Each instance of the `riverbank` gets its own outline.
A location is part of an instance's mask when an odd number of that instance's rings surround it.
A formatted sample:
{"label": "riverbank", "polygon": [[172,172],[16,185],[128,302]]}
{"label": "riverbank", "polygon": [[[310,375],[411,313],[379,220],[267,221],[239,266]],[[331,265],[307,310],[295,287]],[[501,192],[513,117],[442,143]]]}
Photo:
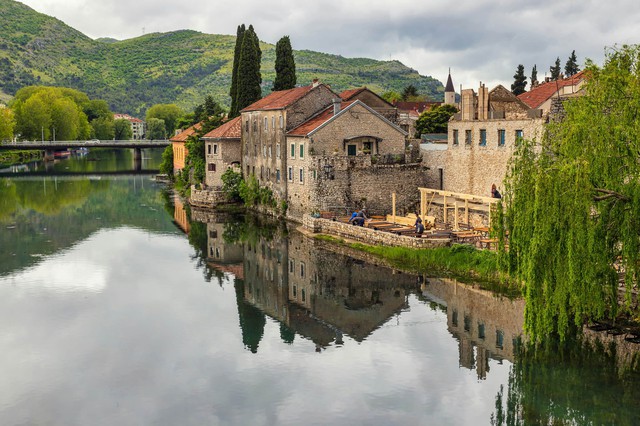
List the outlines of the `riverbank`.
{"label": "riverbank", "polygon": [[0,152],[0,167],[6,167],[18,164],[26,163],[26,162],[42,160],[43,156],[41,151],[18,150],[16,151],[4,151]]}

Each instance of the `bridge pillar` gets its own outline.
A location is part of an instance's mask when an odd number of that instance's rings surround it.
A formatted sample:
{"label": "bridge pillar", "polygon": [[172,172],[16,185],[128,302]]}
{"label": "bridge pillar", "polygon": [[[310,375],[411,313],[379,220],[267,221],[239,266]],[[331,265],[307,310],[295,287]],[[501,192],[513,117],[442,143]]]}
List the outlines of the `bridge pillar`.
{"label": "bridge pillar", "polygon": [[142,168],[142,152],[141,148],[134,148],[134,170],[139,172]]}
{"label": "bridge pillar", "polygon": [[52,149],[45,149],[44,152],[44,161],[53,161],[55,157],[54,156],[54,152],[56,152]]}

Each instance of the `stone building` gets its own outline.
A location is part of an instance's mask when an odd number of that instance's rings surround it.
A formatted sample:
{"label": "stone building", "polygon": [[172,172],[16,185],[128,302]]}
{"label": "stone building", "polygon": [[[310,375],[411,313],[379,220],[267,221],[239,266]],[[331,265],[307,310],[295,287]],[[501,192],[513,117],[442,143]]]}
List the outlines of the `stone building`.
{"label": "stone building", "polygon": [[286,133],[298,126],[331,104],[332,100],[338,96],[325,85],[318,83],[316,79],[311,85],[287,90],[273,92],[264,98],[245,108],[241,112],[242,168],[245,179],[252,175],[256,177],[260,185],[271,189],[276,200],[287,200],[287,183],[286,172],[287,168]]}
{"label": "stone building", "polygon": [[449,191],[486,196],[490,196],[491,185],[495,184],[501,192],[501,186],[507,171],[507,165],[519,140],[523,138],[534,139],[541,137],[545,121],[540,110],[533,109],[500,84],[490,91],[482,84],[477,93],[471,89],[462,90],[459,108],[460,112],[454,115],[449,122],[447,149],[425,153],[425,161],[429,167],[428,178],[428,187],[442,189]]}
{"label": "stone building", "polygon": [[[366,206],[371,211],[382,213],[390,211],[392,192],[402,193],[405,185],[410,186],[415,197],[415,184],[421,181],[422,166],[418,164],[406,165],[406,151],[405,132],[373,109],[359,100],[341,103],[337,99],[332,105],[296,128],[287,133],[287,167],[286,180],[288,184],[287,200],[292,218],[300,220],[303,214],[321,210],[352,210]],[[410,193],[406,197],[400,196],[398,203],[401,208],[408,208]]]}
{"label": "stone building", "polygon": [[205,182],[208,187],[218,188],[222,186],[222,181],[221,177],[228,168],[235,168],[240,171],[242,157],[241,148],[241,117],[236,117],[201,137],[205,142],[205,155],[206,173]]}
{"label": "stone building", "polygon": [[554,80],[547,79],[544,83],[534,86],[530,90],[519,95],[518,98],[531,108],[541,110],[543,115],[550,114],[553,99],[562,98],[573,96],[580,95],[585,81],[585,72],[582,71],[572,76],[564,79]]}
{"label": "stone building", "polygon": [[340,93],[340,97],[343,102],[351,102],[357,100],[359,100],[377,112],[392,123],[398,124],[398,115],[397,108],[366,87],[356,89],[346,90]]}

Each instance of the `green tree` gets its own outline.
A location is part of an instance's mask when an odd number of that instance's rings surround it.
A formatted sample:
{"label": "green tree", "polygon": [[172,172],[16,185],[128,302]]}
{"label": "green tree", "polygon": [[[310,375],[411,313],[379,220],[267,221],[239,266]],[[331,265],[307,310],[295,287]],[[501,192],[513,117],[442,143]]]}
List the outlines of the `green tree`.
{"label": "green tree", "polygon": [[565,65],[565,75],[568,77],[575,75],[576,73],[580,71],[579,67],[577,63],[577,58],[575,52],[575,50],[573,50]]}
{"label": "green tree", "polygon": [[257,36],[251,24],[244,34],[243,41],[241,48],[239,63],[237,74],[237,105],[238,113],[244,108],[253,103],[261,98],[261,84],[262,80],[260,70],[261,52]]}
{"label": "green tree", "polygon": [[[75,140],[79,137],[81,132],[79,115],[84,113],[80,111],[78,105],[74,103],[74,101],[68,98],[59,98],[54,101],[51,110],[51,115],[52,137],[58,140]],[[86,123],[86,116],[84,116],[84,120]]]}
{"label": "green tree", "polygon": [[552,81],[553,80],[559,80],[561,71],[560,60],[558,56],[557,58],[554,65],[550,67],[550,72]]}
{"label": "green tree", "polygon": [[[114,136],[115,140],[131,140],[133,137],[133,132],[131,124],[127,119],[118,119],[114,121]],[[163,138],[155,138],[158,139],[165,139]]]}
{"label": "green tree", "polygon": [[241,184],[243,180],[241,172],[236,171],[232,168],[229,168],[222,174],[221,179],[223,183],[222,190],[227,196],[230,201],[238,202],[242,200],[240,194],[240,190]]}
{"label": "green tree", "polygon": [[294,88],[296,83],[296,75],[295,62],[289,36],[284,36],[276,43],[276,55],[275,66],[276,76],[273,88],[274,91],[285,90]]}
{"label": "green tree", "polygon": [[49,140],[51,129],[51,115],[46,103],[40,96],[32,96],[18,106],[17,111],[17,124],[16,128],[21,137],[25,139]]}
{"label": "green tree", "polygon": [[13,111],[10,108],[0,107],[0,141],[6,140],[10,140],[13,138],[15,125],[15,119]]}
{"label": "green tree", "polygon": [[423,112],[418,119],[416,123],[416,138],[420,138],[422,134],[433,133],[446,133],[448,129],[448,122],[451,116],[459,110],[453,105],[444,104],[439,106],[433,106],[428,110]]}
{"label": "green tree", "polygon": [[389,91],[384,93],[383,93],[381,97],[388,102],[392,104],[393,104],[398,101],[402,101],[402,96],[400,93],[393,91]]}
{"label": "green tree", "polygon": [[523,285],[526,299],[525,329],[535,342],[557,332],[563,339],[575,325],[578,329],[588,320],[614,319],[618,312],[618,271],[625,271],[624,277],[627,305],[623,307],[636,319],[639,311],[630,305],[632,289],[637,286],[640,276],[640,166],[637,155],[640,150],[640,128],[637,124],[637,112],[640,107],[640,47],[636,45],[608,50],[602,69],[588,61],[589,80],[585,83],[585,95],[564,102],[565,114],[563,121],[550,123],[544,138],[537,144],[533,141],[524,142],[518,147],[505,183],[504,214],[499,209],[494,226],[502,241],[509,233],[509,251],[501,250],[501,265]]}
{"label": "green tree", "polygon": [[147,123],[152,118],[160,119],[164,121],[165,127],[166,135],[173,135],[175,131],[178,119],[184,115],[184,111],[175,104],[155,104],[146,112],[146,119]]}
{"label": "green tree", "polygon": [[531,85],[529,85],[533,88],[536,85],[538,84],[537,73],[537,68],[535,64],[534,64],[533,68],[532,68],[530,80],[531,80]]}
{"label": "green tree", "polygon": [[527,83],[525,74],[524,73],[524,66],[520,63],[517,68],[516,72],[513,77],[514,77],[514,82],[511,86],[512,93],[516,96],[525,92]]}
{"label": "green tree", "polygon": [[115,138],[115,124],[113,118],[105,117],[99,117],[101,118],[96,118],[91,121],[92,134],[92,138],[103,140],[110,140]]}
{"label": "green tree", "polygon": [[404,88],[401,96],[403,101],[408,101],[412,98],[416,98],[418,95],[417,88],[413,85],[409,85]]}
{"label": "green tree", "polygon": [[232,73],[232,80],[229,94],[231,98],[231,106],[229,116],[231,119],[239,115],[237,100],[238,80],[238,68],[239,66],[241,49],[244,36],[246,30],[244,24],[241,25],[237,27],[237,31],[236,42],[234,50],[234,59]]}
{"label": "green tree", "polygon": [[174,177],[173,161],[174,162],[173,146],[169,144],[165,149],[162,154],[162,161],[159,167],[160,173],[166,174],[172,181]]}
{"label": "green tree", "polygon": [[87,119],[91,122],[98,118],[108,118],[110,117],[113,121],[113,114],[111,111],[107,102],[103,100],[97,99],[88,101],[83,108],[83,112],[87,115]]}
{"label": "green tree", "polygon": [[161,139],[166,139],[167,135],[164,120],[157,118],[151,118],[147,120],[146,127],[146,139],[154,140]]}

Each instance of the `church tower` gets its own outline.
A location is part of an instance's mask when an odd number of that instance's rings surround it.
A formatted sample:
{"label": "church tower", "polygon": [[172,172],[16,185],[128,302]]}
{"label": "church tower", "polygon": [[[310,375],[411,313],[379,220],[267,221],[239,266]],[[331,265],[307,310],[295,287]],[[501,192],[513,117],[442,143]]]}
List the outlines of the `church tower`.
{"label": "church tower", "polygon": [[455,92],[449,68],[449,72],[444,94],[444,104],[452,105],[456,105],[455,98]]}

